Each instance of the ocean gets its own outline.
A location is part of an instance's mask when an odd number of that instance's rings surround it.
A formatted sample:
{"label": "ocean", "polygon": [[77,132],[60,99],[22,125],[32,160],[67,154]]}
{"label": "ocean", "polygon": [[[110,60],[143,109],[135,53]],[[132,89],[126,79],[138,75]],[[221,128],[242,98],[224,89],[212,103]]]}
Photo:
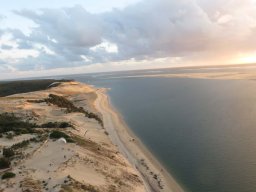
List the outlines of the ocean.
{"label": "ocean", "polygon": [[[108,94],[114,107],[119,111],[130,128],[142,141],[147,147],[174,177],[188,192],[256,192],[256,81],[250,80],[226,80],[179,78],[144,77],[143,74],[161,74],[170,73],[170,70],[150,70],[129,72],[109,73],[71,76],[76,80],[100,87],[110,88]],[[178,73],[181,71],[173,69],[171,73]],[[136,77],[130,77],[135,74],[142,76]],[[195,72],[202,70],[196,68]],[[205,71],[209,69],[202,69]]]}

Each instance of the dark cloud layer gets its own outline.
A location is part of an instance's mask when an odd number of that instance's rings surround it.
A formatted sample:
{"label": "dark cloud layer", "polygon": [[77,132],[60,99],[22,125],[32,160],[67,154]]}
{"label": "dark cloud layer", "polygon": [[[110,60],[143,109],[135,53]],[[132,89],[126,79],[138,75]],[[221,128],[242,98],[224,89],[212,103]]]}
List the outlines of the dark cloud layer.
{"label": "dark cloud layer", "polygon": [[[256,8],[253,0],[228,1],[216,0],[212,1],[198,0],[144,0],[137,4],[128,7],[122,10],[114,9],[110,12],[99,14],[92,14],[87,11],[81,6],[76,6],[71,8],[55,9],[42,9],[38,11],[25,10],[15,11],[16,14],[29,19],[33,21],[37,27],[33,28],[31,34],[27,36],[18,30],[9,30],[18,44],[18,48],[23,49],[27,49],[36,48],[40,55],[36,57],[29,57],[20,61],[15,67],[21,70],[44,69],[64,67],[79,66],[88,64],[127,60],[132,58],[137,60],[170,57],[175,57],[188,58],[197,56],[203,58],[212,55],[219,57],[223,55],[255,50],[256,48],[253,38],[256,34]],[[114,52],[110,51],[106,48],[94,48],[98,45],[105,42],[114,45],[118,48],[118,52]]]}

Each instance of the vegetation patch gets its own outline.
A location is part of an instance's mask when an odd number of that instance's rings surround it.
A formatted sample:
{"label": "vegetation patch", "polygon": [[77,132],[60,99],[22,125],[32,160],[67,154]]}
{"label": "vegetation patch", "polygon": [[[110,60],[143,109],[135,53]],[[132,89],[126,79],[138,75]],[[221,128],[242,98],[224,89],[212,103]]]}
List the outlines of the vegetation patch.
{"label": "vegetation patch", "polygon": [[11,172],[7,172],[3,174],[1,178],[2,178],[2,180],[10,178],[13,178],[17,175],[15,173]]}
{"label": "vegetation patch", "polygon": [[1,158],[0,159],[0,169],[5,169],[10,168],[11,162],[9,161],[10,160],[4,157],[3,157]]}
{"label": "vegetation patch", "polygon": [[7,133],[6,136],[6,138],[11,140],[12,138],[13,140],[13,134],[11,133]]}
{"label": "vegetation patch", "polygon": [[52,139],[56,139],[65,138],[67,142],[71,143],[75,142],[74,141],[70,136],[63,132],[59,131],[55,131],[57,130],[53,131],[50,135],[51,140]]}
{"label": "vegetation patch", "polygon": [[97,114],[90,112],[86,111],[83,107],[78,107],[76,106],[70,101],[66,98],[65,97],[53,94],[49,94],[49,97],[43,100],[28,100],[28,102],[39,103],[46,102],[46,103],[55,105],[61,108],[65,108],[66,109],[66,113],[70,113],[74,112],[83,113],[87,118],[94,119],[103,127],[103,122],[101,118]]}
{"label": "vegetation patch", "polygon": [[13,145],[12,144],[11,149],[16,150],[20,148],[23,148],[29,145],[30,140],[25,140],[21,142]]}
{"label": "vegetation patch", "polygon": [[74,126],[67,122],[47,122],[49,123],[45,123],[40,126],[40,127],[45,128],[65,128],[72,127]]}
{"label": "vegetation patch", "polygon": [[71,183],[69,184],[63,184],[61,187],[61,188],[60,192],[100,192],[100,190],[96,187],[92,185],[89,185],[83,184],[70,177],[70,179]]}
{"label": "vegetation patch", "polygon": [[100,149],[101,146],[97,143],[87,139],[81,137],[76,135],[73,135],[72,138],[77,144],[83,147],[85,147],[90,150],[96,152]]}
{"label": "vegetation patch", "polygon": [[61,82],[69,82],[73,80],[68,80],[62,79],[64,80],[45,79],[40,79],[42,80],[28,80],[1,82],[0,83],[0,97],[3,97],[14,94],[30,92],[42,90],[49,88],[49,85],[53,84],[51,87],[60,85],[57,83],[55,83],[56,81]]}
{"label": "vegetation patch", "polygon": [[96,114],[91,112],[85,111],[85,113],[84,113],[86,117],[94,119],[103,127],[103,122],[101,118]]}
{"label": "vegetation patch", "polygon": [[[3,156],[8,160],[10,159],[17,154],[18,154],[17,150],[21,148],[27,147],[28,146],[30,142],[40,142],[44,141],[47,137],[47,134],[43,134],[43,135],[38,136],[38,138],[33,138],[26,140],[20,142],[15,144],[8,148],[3,148]],[[2,161],[4,161],[3,159]]]}
{"label": "vegetation patch", "polygon": [[3,148],[3,156],[7,158],[13,157],[15,154],[14,150],[11,148]]}
{"label": "vegetation patch", "polygon": [[[73,125],[71,123],[67,122],[48,122],[41,125],[37,125],[36,123],[30,123],[32,122],[22,120],[21,118],[16,116],[12,113],[3,113],[1,114],[0,115],[0,133],[4,133],[12,131],[17,135],[24,134],[32,133],[36,133],[37,131],[33,128],[40,128],[38,127],[47,128],[62,128],[73,127]],[[13,134],[12,133],[8,133],[7,136],[8,139],[12,139],[13,138]]]}
{"label": "vegetation patch", "polygon": [[[73,135],[72,138],[75,142],[77,144],[83,147],[92,152],[100,155],[104,157],[106,157],[112,160],[116,160],[114,159],[115,153],[114,155],[113,151],[109,150],[106,148],[93,141],[86,139],[76,135]],[[116,161],[116,163],[120,163],[118,162]]]}
{"label": "vegetation patch", "polygon": [[24,180],[20,182],[20,185],[21,191],[26,192],[39,192],[43,191],[42,187],[42,183],[41,182],[37,180],[33,180],[32,178],[25,178]]}
{"label": "vegetation patch", "polygon": [[68,113],[77,112],[85,114],[85,116],[89,118],[94,119],[102,126],[103,126],[103,122],[101,118],[96,114],[91,112],[86,111],[84,108],[80,107],[76,107],[72,102],[65,98],[65,97],[52,94],[51,93],[47,99],[45,99],[45,102],[50,103],[57,106],[62,108],[66,108],[66,112]]}
{"label": "vegetation patch", "polygon": [[37,125],[28,121],[24,121],[19,117],[16,116],[12,113],[3,113],[1,114],[0,115],[0,133],[6,133],[4,132],[15,131],[13,132],[18,133],[22,132],[22,128],[24,130],[26,130],[26,132],[33,132],[32,128],[38,127],[37,126]]}
{"label": "vegetation patch", "polygon": [[68,113],[75,112],[79,112],[83,113],[83,108],[79,108],[75,106],[72,102],[65,98],[66,97],[56,95],[54,94],[49,94],[49,97],[45,99],[45,102],[53,104],[59,106],[57,107],[66,108],[66,112]]}

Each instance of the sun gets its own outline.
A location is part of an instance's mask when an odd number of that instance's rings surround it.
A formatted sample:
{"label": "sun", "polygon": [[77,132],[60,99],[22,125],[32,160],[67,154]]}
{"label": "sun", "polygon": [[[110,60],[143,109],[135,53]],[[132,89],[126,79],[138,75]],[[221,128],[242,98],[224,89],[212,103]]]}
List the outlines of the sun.
{"label": "sun", "polygon": [[254,55],[253,55],[242,57],[238,59],[239,63],[256,63],[256,54]]}

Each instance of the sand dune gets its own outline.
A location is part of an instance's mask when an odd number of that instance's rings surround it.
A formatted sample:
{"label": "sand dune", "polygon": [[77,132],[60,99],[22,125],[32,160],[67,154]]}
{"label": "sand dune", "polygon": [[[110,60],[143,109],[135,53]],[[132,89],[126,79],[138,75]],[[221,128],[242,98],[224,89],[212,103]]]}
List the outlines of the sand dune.
{"label": "sand dune", "polygon": [[[29,139],[29,143],[15,150],[16,154],[12,159],[11,171],[17,175],[14,178],[0,181],[0,189],[6,192],[31,191],[63,191],[97,191],[112,192],[116,191],[125,192],[142,192],[146,190],[138,171],[132,167],[125,157],[119,152],[117,147],[113,145],[108,136],[106,131],[95,119],[86,117],[83,113],[77,112],[67,112],[65,108],[62,108],[52,104],[40,101],[47,98],[49,94],[55,94],[64,97],[75,104],[75,106],[81,107],[90,112],[100,115],[95,108],[94,103],[97,96],[94,88],[77,82],[67,82],[53,88],[42,91],[12,95],[12,96],[0,98],[0,106],[1,112],[6,112],[13,113],[25,120],[39,124],[51,122],[70,122],[74,127],[62,128],[34,128],[37,132],[19,136],[15,136],[8,140],[4,134],[0,141],[1,148],[8,147],[15,144]],[[75,143],[65,143],[49,138],[49,134],[54,130],[58,130],[63,132],[70,136]],[[31,100],[39,101],[39,102],[31,102]],[[35,138],[35,140],[30,140],[31,138]]]}

